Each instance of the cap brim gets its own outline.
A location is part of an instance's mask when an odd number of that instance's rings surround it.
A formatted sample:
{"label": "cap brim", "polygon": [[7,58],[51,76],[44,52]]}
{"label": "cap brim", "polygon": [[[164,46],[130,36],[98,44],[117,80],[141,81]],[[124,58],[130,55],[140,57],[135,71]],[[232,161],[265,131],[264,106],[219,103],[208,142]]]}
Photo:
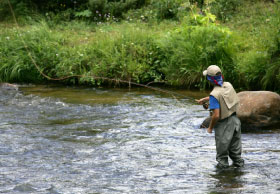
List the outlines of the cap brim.
{"label": "cap brim", "polygon": [[207,74],[207,70],[205,70],[204,72],[203,70],[203,75],[206,76]]}

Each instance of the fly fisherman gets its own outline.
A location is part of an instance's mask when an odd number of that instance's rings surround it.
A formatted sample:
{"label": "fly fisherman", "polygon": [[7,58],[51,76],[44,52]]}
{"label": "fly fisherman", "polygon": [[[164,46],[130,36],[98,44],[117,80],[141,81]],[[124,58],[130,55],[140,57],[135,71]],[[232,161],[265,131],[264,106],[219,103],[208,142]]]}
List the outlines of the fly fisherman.
{"label": "fly fisherman", "polygon": [[239,101],[236,93],[233,87],[229,82],[225,82],[220,68],[215,65],[210,65],[203,73],[214,87],[212,91],[209,96],[196,101],[200,104],[203,104],[209,101],[209,108],[212,112],[211,121],[208,129],[207,130],[208,133],[212,133],[213,128],[215,129],[215,133],[216,149],[217,153],[216,158],[218,163],[216,168],[225,168],[229,167],[228,156],[233,160],[233,166],[238,167],[244,166],[244,161],[241,157],[241,123],[236,114],[237,108]]}

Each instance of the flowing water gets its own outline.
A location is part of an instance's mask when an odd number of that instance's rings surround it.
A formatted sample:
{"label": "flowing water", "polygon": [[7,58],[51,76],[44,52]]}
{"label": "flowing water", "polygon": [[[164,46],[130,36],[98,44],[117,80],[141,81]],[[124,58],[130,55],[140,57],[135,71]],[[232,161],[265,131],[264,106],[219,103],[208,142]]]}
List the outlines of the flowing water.
{"label": "flowing water", "polygon": [[199,129],[199,125],[209,113],[194,102],[195,98],[203,97],[206,93],[183,91],[175,91],[188,97],[176,99],[169,95],[146,89],[112,89],[76,88],[41,86],[20,86],[19,91],[0,89],[0,192],[13,194],[22,193],[71,194],[122,193],[212,193],[280,193],[280,130],[243,133],[243,154],[246,164],[245,168],[220,171],[216,170],[214,134],[207,134],[204,129]]}

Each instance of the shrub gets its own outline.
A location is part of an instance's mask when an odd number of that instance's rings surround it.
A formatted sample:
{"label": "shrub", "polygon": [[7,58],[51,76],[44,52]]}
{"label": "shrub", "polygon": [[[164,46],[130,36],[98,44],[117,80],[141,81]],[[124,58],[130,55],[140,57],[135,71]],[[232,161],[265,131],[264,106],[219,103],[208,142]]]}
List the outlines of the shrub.
{"label": "shrub", "polygon": [[213,0],[209,5],[211,9],[211,12],[215,14],[219,19],[223,21],[227,20],[232,17],[232,15],[236,12],[237,8],[241,5],[242,1],[240,0]]}
{"label": "shrub", "polygon": [[253,90],[265,90],[280,91],[280,53],[280,42],[278,38],[275,38],[275,45],[271,45],[269,49],[266,49],[262,51],[258,50],[251,50],[246,52],[239,57],[243,58],[239,61],[240,65],[241,74],[244,78],[243,82],[246,83],[246,88]]}
{"label": "shrub", "polygon": [[200,7],[202,8],[204,5],[204,0],[190,0],[190,3],[195,4],[196,4]]}
{"label": "shrub", "polygon": [[87,8],[88,0],[78,0],[72,1],[74,0],[69,1],[65,0],[29,0],[29,1],[33,7],[37,8],[41,13],[52,12],[56,13],[55,14],[68,9],[75,10],[79,10],[79,11],[83,10]]}
{"label": "shrub", "polygon": [[127,1],[121,0],[116,0],[118,1],[112,0],[89,0],[89,8],[93,15],[94,20],[97,21],[104,20],[108,14],[115,17],[122,18],[124,13],[126,13],[128,10],[141,8],[142,6],[146,4],[146,0],[125,0]]}
{"label": "shrub", "polygon": [[270,57],[269,61],[264,65],[264,67],[266,70],[264,76],[261,80],[262,84],[262,88],[268,90],[276,91],[280,92],[280,30],[275,38],[275,46],[273,46],[269,49],[268,53]]}
{"label": "shrub", "polygon": [[[206,25],[201,25],[193,26],[185,25],[170,34],[167,41],[164,45],[165,51],[168,55],[168,64],[170,65],[165,68],[165,73],[168,80],[173,80],[173,84],[186,85],[184,86],[191,87],[204,88],[207,86],[207,82],[201,72],[210,65],[216,64],[216,65],[220,66],[226,79],[236,85],[238,81],[238,75],[235,66],[236,45],[234,43],[234,39],[229,29],[220,27],[214,24],[208,24]],[[204,16],[204,21],[208,21]]]}
{"label": "shrub", "polygon": [[241,57],[242,58],[239,66],[240,72],[244,80],[245,86],[247,89],[254,90],[260,90],[262,87],[262,81],[261,81],[265,75],[266,71],[265,67],[266,65],[269,61],[269,57],[266,51],[260,51],[252,50],[243,54]]}
{"label": "shrub", "polygon": [[121,34],[114,35],[114,37],[110,37],[110,34],[103,34],[104,38],[99,40],[98,44],[92,43],[90,44],[88,49],[90,52],[89,57],[91,62],[90,63],[91,71],[94,75],[98,76],[111,78],[116,79],[131,81],[139,83],[146,83],[152,81],[160,81],[163,77],[162,73],[160,70],[160,65],[157,61],[160,55],[159,53],[160,51],[156,44],[154,37],[148,31],[144,31],[144,32],[135,26],[133,27],[137,29],[131,29],[131,26],[123,26],[124,28],[121,32]]}
{"label": "shrub", "polygon": [[156,8],[157,12],[157,17],[159,20],[168,19],[177,19],[177,17],[178,9],[180,5],[179,1],[173,0],[161,0],[159,1],[153,1],[152,4],[155,10]]}
{"label": "shrub", "polygon": [[157,14],[155,10],[150,5],[146,7],[145,7],[135,10],[130,10],[125,14],[124,15],[124,19],[131,22],[139,21],[148,22],[157,22]]}
{"label": "shrub", "polygon": [[272,22],[272,24],[277,30],[274,35],[274,44],[271,45],[268,51],[268,52],[270,56],[270,60],[266,67],[266,73],[263,79],[262,80],[264,89],[267,89],[280,92],[280,31],[278,27],[280,24],[280,4],[277,4],[275,7],[276,14]]}
{"label": "shrub", "polygon": [[[28,2],[29,1],[11,0],[10,1],[11,5],[16,16],[19,17],[25,17],[31,14],[31,10],[29,9],[30,5]],[[11,13],[9,4],[8,0],[2,0],[4,1],[0,1],[0,21],[2,21],[6,19],[12,19],[12,13]]]}

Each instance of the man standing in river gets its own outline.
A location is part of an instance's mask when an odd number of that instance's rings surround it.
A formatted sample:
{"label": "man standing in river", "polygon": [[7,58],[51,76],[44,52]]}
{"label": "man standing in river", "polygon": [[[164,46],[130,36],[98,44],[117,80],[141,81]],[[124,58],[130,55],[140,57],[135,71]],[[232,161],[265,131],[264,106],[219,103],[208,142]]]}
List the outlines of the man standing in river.
{"label": "man standing in river", "polygon": [[212,91],[209,96],[196,101],[200,104],[203,104],[209,100],[209,107],[212,112],[211,121],[209,126],[207,130],[208,133],[212,133],[213,128],[215,129],[215,133],[216,149],[217,153],[216,158],[218,163],[217,166],[219,168],[225,168],[229,167],[228,156],[233,160],[233,166],[238,167],[244,166],[244,161],[241,157],[241,125],[240,121],[236,115],[237,108],[239,101],[236,93],[232,85],[228,82],[224,82],[223,76],[220,68],[215,65],[210,65],[203,73],[214,87]]}

